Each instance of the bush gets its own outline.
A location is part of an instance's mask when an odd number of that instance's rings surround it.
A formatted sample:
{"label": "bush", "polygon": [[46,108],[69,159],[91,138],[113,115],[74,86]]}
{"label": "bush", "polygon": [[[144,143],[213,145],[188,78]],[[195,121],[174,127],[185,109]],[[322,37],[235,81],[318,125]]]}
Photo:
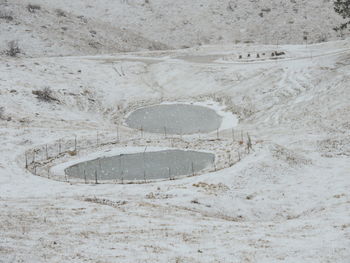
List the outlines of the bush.
{"label": "bush", "polygon": [[0,107],[0,120],[5,120],[5,114],[4,111],[5,113],[4,107]]}
{"label": "bush", "polygon": [[9,56],[14,57],[18,56],[16,55],[21,53],[20,47],[19,49],[18,41],[13,40],[8,43],[8,49],[5,53]]}
{"label": "bush", "polygon": [[27,9],[30,13],[34,13],[38,10],[41,10],[41,6],[40,5],[36,5],[31,4],[27,5]]}
{"label": "bush", "polygon": [[38,100],[46,102],[50,102],[55,101],[59,102],[59,100],[53,97],[52,92],[52,90],[48,87],[43,88],[45,89],[40,90],[36,90],[32,91],[32,94],[36,95]]}
{"label": "bush", "polygon": [[317,42],[319,43],[323,42],[327,42],[328,39],[326,34],[322,34],[318,36]]}
{"label": "bush", "polygon": [[335,31],[341,31],[347,28],[350,24],[350,0],[335,0],[334,3],[334,8],[335,12],[342,16],[343,19],[347,19],[347,21],[339,26],[334,28]]}
{"label": "bush", "polygon": [[66,17],[67,16],[65,12],[64,11],[60,9],[56,9],[55,12],[56,10],[56,15],[59,17]]}
{"label": "bush", "polygon": [[231,1],[233,0],[229,1],[227,6],[227,10],[233,12],[237,7],[237,3],[236,5],[235,1]]}
{"label": "bush", "polygon": [[10,121],[13,119],[10,117],[6,117],[5,113],[5,109],[4,107],[0,107],[0,120],[6,121]]}
{"label": "bush", "polygon": [[12,13],[5,11],[1,10],[0,13],[0,19],[3,19],[7,21],[13,21],[14,19],[12,15]]}

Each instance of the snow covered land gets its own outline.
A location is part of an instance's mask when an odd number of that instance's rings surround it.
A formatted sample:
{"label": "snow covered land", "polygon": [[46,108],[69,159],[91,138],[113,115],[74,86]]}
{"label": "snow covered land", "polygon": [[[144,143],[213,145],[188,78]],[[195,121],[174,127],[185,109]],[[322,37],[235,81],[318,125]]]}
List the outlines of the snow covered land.
{"label": "snow covered land", "polygon": [[[104,262],[255,262],[350,263],[350,40],[339,37],[332,29],[341,19],[332,11],[332,1],[232,1],[104,0],[98,1],[0,0],[0,14],[6,14],[0,23],[0,262]],[[131,184],[112,182],[98,184],[65,178],[63,168],[83,160],[116,154],[168,148],[201,150],[216,153],[215,169],[182,179]],[[124,119],[135,109],[149,105],[178,103],[204,105],[217,111],[224,121],[219,130],[207,134],[175,135],[154,134],[128,128]],[[17,40],[21,51],[16,58],[6,55],[7,42]],[[246,149],[251,139],[252,149]]]}

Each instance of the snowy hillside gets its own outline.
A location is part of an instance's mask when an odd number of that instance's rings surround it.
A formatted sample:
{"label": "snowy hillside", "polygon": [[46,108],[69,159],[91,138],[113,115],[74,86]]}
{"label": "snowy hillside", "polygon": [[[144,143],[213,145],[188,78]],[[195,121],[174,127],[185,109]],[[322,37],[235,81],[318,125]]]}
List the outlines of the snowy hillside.
{"label": "snowy hillside", "polygon": [[[0,263],[76,263],[84,262],[123,263],[151,262],[198,263],[270,263],[276,262],[304,263],[325,262],[350,263],[350,40],[347,32],[337,33],[332,29],[343,21],[334,11],[332,0],[177,0],[0,0]],[[173,117],[172,106],[179,104],[184,108],[198,107],[209,116],[183,117],[194,127],[187,135],[173,118],[166,119],[179,131],[172,135],[164,124],[155,129],[164,133],[152,133],[136,121],[128,127],[128,118],[137,110],[156,105],[156,113],[160,112],[165,103]],[[168,158],[165,168],[158,160],[151,177],[146,171],[145,156],[151,152],[175,150],[177,157],[184,151],[199,151],[207,158],[198,169],[192,158],[181,156],[189,165],[181,167],[187,172],[172,177],[170,165],[179,162],[178,157]],[[139,181],[123,178],[131,169],[122,166],[123,157],[138,154],[141,162],[130,162]],[[115,157],[108,180],[100,178],[106,168],[101,165],[105,157]],[[92,160],[100,170],[89,168],[89,179],[82,163]],[[140,114],[136,119],[153,120],[146,110],[147,118]],[[213,126],[205,130],[206,120]]]}
{"label": "snowy hillside", "polygon": [[[270,262],[349,262],[350,258],[350,161],[350,89],[350,53],[348,40],[307,46],[303,45],[238,45],[206,46],[177,51],[138,52],[99,56],[50,58],[4,58],[0,66],[1,147],[0,166],[0,262]],[[213,172],[180,180],[135,185],[115,184],[71,184],[52,180],[60,165],[72,160],[79,160],[90,154],[98,155],[112,151],[125,151],[127,145],[144,149],[146,145],[164,148],[172,147],[175,141],[178,147],[198,148],[213,147],[224,152],[229,151],[227,141],[233,140],[233,166]],[[239,122],[234,128],[236,135],[232,140],[232,129],[220,130],[219,141],[214,134],[169,139],[161,135],[145,134],[143,139],[139,132],[123,126],[124,117],[135,108],[165,101],[219,103],[227,111],[237,115]],[[69,151],[76,135],[78,139],[78,154],[58,155],[58,151]],[[25,169],[25,155],[39,164],[38,169]],[[246,133],[252,136],[253,150],[247,154],[243,148],[247,141]],[[38,92],[50,89],[48,102],[42,101]],[[276,51],[285,53],[278,60],[271,55]],[[45,161],[45,145],[52,159]],[[118,136],[120,143],[110,144]],[[243,154],[238,161],[237,151]]]}
{"label": "snowy hillside", "polygon": [[332,1],[304,0],[293,0],[289,1],[273,0],[264,1],[252,0],[195,0],[191,1],[153,0],[68,0],[55,1],[43,0],[0,0],[0,32],[1,36],[0,51],[5,50],[8,41],[17,40],[24,56],[34,57],[68,55],[106,54],[124,51],[174,49],[210,44],[256,43],[275,44],[298,44],[306,42],[315,43],[339,39],[333,28],[339,25],[341,18],[333,10]]}

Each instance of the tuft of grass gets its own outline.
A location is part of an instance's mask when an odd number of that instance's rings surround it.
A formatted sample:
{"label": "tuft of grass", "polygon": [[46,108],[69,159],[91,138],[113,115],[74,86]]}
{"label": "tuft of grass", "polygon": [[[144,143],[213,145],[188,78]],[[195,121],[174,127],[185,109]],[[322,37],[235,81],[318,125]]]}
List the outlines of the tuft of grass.
{"label": "tuft of grass", "polygon": [[40,5],[32,4],[28,4],[27,6],[27,10],[31,13],[35,13],[36,11],[41,10],[41,6]]}
{"label": "tuft of grass", "polygon": [[59,102],[59,100],[54,97],[53,94],[52,89],[51,91],[50,87],[45,87],[44,89],[40,90],[34,90],[33,89],[32,94],[36,95],[38,100],[46,102],[51,102],[55,101]]}
{"label": "tuft of grass", "polygon": [[4,10],[0,10],[0,19],[2,19],[8,21],[13,21],[14,19],[12,13]]}
{"label": "tuft of grass", "polygon": [[8,43],[8,50],[5,51],[5,52],[8,56],[15,57],[19,54],[21,53],[21,51],[18,44],[18,41],[14,40]]}
{"label": "tuft of grass", "polygon": [[66,13],[61,9],[56,9],[55,12],[56,10],[56,15],[59,17],[67,17]]}

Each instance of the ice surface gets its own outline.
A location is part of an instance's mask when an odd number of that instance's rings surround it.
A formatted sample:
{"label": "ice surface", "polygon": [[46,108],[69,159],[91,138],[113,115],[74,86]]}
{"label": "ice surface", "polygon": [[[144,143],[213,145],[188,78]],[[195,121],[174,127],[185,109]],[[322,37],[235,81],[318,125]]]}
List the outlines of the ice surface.
{"label": "ice surface", "polygon": [[128,154],[123,154],[115,156],[96,159],[80,163],[72,166],[66,169],[67,176],[90,180],[95,180],[96,175],[98,180],[135,180],[160,179],[167,178],[171,179],[177,176],[186,175],[190,175],[201,170],[212,166],[215,159],[214,154],[194,151],[170,150],[142,153]]}
{"label": "ice surface", "polygon": [[180,104],[173,104],[169,105],[157,105],[139,109],[131,113],[126,122],[130,127],[144,130],[149,132],[169,134],[188,134],[208,132],[214,131],[220,127],[222,119],[214,110],[205,107],[192,105]]}

